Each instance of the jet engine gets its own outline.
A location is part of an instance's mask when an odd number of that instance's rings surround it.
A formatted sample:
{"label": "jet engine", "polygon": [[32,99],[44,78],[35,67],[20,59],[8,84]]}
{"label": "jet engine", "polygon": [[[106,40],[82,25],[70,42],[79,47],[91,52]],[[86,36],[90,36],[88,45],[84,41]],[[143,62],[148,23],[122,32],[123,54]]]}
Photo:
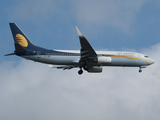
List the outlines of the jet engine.
{"label": "jet engine", "polygon": [[100,56],[97,58],[97,62],[101,64],[111,63],[112,61],[111,57],[106,57]]}
{"label": "jet engine", "polygon": [[96,66],[91,66],[93,67],[89,67],[87,71],[93,73],[98,73],[102,72],[102,67]]}

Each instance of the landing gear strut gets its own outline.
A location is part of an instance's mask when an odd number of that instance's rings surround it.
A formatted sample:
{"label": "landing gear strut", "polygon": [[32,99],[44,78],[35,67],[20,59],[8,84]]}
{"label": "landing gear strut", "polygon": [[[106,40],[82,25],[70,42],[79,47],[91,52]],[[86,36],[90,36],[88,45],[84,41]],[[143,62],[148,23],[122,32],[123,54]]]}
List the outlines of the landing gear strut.
{"label": "landing gear strut", "polygon": [[78,72],[79,76],[80,75],[84,72],[83,71],[81,68]]}

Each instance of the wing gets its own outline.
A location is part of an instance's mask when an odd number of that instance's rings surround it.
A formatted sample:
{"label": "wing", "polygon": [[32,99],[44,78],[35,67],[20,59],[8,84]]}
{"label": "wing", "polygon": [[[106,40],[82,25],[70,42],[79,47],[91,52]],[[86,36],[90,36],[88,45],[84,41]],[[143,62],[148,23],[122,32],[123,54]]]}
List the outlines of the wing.
{"label": "wing", "polygon": [[82,68],[82,67],[86,70],[88,70],[88,67],[89,63],[97,63],[97,54],[87,40],[82,34],[78,28],[76,26],[77,33],[79,37],[81,46],[80,54],[81,56],[79,61],[79,65],[75,66],[77,65],[59,65],[61,66],[57,65],[59,66],[55,65],[49,65],[50,68],[54,68],[66,70],[67,69],[69,70],[73,68],[78,68],[78,67]]}
{"label": "wing", "polygon": [[76,27],[77,33],[79,37],[81,46],[81,50],[80,53],[81,55],[80,62],[95,62],[97,57],[97,55],[93,48],[92,47],[87,40],[82,34],[78,28],[79,27]]}

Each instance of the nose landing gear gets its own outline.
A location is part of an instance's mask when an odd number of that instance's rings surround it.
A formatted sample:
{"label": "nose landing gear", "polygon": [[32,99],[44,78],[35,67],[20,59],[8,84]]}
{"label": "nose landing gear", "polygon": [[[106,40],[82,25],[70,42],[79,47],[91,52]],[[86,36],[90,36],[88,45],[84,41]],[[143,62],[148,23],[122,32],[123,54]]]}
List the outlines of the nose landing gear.
{"label": "nose landing gear", "polygon": [[140,69],[139,72],[140,73],[143,71]]}
{"label": "nose landing gear", "polygon": [[140,66],[139,73],[143,72],[142,71],[141,67]]}
{"label": "nose landing gear", "polygon": [[146,68],[148,66],[139,66],[139,73],[141,73],[142,72],[142,68]]}

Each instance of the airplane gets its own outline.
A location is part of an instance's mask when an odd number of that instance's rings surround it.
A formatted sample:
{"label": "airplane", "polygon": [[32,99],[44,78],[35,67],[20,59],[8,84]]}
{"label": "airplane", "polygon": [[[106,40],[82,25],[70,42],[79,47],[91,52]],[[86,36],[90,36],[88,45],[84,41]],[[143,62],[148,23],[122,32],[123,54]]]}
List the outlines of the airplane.
{"label": "airplane", "polygon": [[4,56],[16,55],[24,58],[30,60],[37,62],[44,63],[49,65],[49,67],[54,68],[66,70],[67,69],[69,70],[75,68],[79,68],[78,74],[80,75],[82,74],[84,70],[90,73],[101,73],[103,68],[101,67],[106,66],[129,67],[139,67],[139,72],[141,73],[142,72],[142,68],[145,68],[150,65],[154,63],[154,60],[148,57],[147,55],[139,53],[132,52],[116,51],[95,51],[92,47],[88,41],[82,34],[78,28],[77,26],[76,28],[77,34],[78,34],[81,46],[81,50],[50,50],[43,48],[37,46],[33,44],[17,25],[14,23],[9,23],[13,37],[14,41],[15,49],[14,53],[8,54]]}

